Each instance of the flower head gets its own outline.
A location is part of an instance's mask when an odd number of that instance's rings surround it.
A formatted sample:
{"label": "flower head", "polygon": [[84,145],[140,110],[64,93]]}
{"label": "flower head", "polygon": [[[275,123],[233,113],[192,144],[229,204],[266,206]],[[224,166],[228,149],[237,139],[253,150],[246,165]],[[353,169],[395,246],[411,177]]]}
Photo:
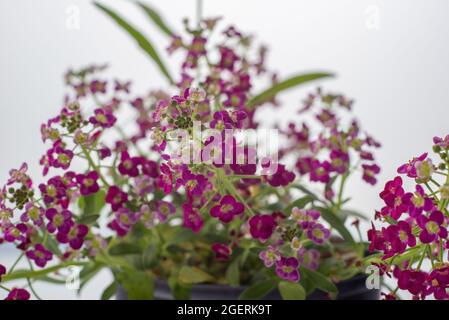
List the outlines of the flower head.
{"label": "flower head", "polygon": [[276,226],[276,222],[275,218],[271,215],[262,215],[258,214],[253,216],[249,219],[250,233],[253,238],[258,239],[263,242],[270,238],[273,233]]}
{"label": "flower head", "polygon": [[325,228],[322,224],[318,223],[311,224],[308,228],[306,233],[308,238],[317,244],[322,244],[330,237],[330,233],[329,229]]}
{"label": "flower head", "polygon": [[218,260],[224,261],[228,260],[230,255],[232,252],[231,247],[230,249],[227,245],[219,243],[213,243],[211,247],[215,254],[215,258]]}
{"label": "flower head", "polygon": [[183,211],[183,223],[184,227],[191,229],[195,233],[199,232],[202,228],[204,223],[198,210],[194,208],[191,204],[187,203],[186,203],[182,205]]}
{"label": "flower head", "polygon": [[282,257],[274,264],[276,265],[275,269],[276,273],[280,278],[293,282],[298,282],[300,278],[299,272],[298,269],[299,264],[297,259],[293,257],[285,258],[287,257]]}
{"label": "flower head", "polygon": [[270,245],[269,245],[266,250],[261,251],[259,255],[259,258],[263,261],[265,266],[268,268],[272,267],[275,263],[281,259],[281,256],[278,250],[274,247]]}
{"label": "flower head", "polygon": [[99,191],[99,186],[97,182],[99,176],[97,172],[98,171],[91,171],[86,174],[79,174],[76,176],[76,180],[80,187],[80,193],[85,196],[88,195],[93,194]]}
{"label": "flower head", "polygon": [[210,212],[211,216],[215,217],[224,223],[228,223],[232,221],[234,217],[243,213],[244,209],[243,204],[235,200],[235,198],[231,195],[225,195],[220,201],[220,203],[212,208]]}
{"label": "flower head", "polygon": [[427,218],[424,214],[417,217],[417,222],[421,230],[419,237],[422,243],[430,243],[439,239],[439,238],[443,239],[447,238],[448,234],[447,229],[443,225],[445,219],[443,213],[435,209]]}
{"label": "flower head", "polygon": [[40,267],[46,267],[44,266],[48,263],[47,262],[51,261],[53,256],[51,252],[45,248],[42,244],[39,243],[35,245],[34,250],[30,250],[26,252],[26,255],[29,259],[34,260],[35,264]]}
{"label": "flower head", "polygon": [[30,295],[28,291],[24,289],[18,288],[13,288],[8,294],[5,300],[28,300],[30,299]]}
{"label": "flower head", "polygon": [[105,201],[111,205],[113,211],[116,211],[123,206],[123,204],[127,202],[128,201],[128,197],[127,193],[123,192],[119,187],[115,186],[110,186],[106,195]]}
{"label": "flower head", "polygon": [[318,250],[314,249],[307,249],[303,247],[301,247],[297,252],[297,254],[298,262],[302,265],[308,268],[308,269],[315,270],[318,268],[319,264],[320,254]]}

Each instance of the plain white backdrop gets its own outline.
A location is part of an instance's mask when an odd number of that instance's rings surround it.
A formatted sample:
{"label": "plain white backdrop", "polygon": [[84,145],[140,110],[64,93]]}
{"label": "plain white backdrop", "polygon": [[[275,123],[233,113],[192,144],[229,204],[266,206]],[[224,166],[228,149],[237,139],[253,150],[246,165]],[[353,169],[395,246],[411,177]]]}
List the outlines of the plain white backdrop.
{"label": "plain white backdrop", "polygon": [[[323,88],[343,92],[356,100],[355,113],[364,128],[384,144],[377,154],[382,170],[379,184],[372,188],[356,180],[350,182],[352,207],[371,215],[381,204],[377,196],[385,181],[393,176],[398,165],[423,151],[430,150],[432,137],[449,133],[448,125],[449,107],[449,46],[447,42],[449,31],[449,2],[445,0],[410,1],[404,0],[316,0],[312,1],[282,0],[204,0],[204,16],[223,16],[226,23],[236,24],[239,28],[256,36],[270,47],[268,65],[279,72],[280,77],[303,71],[323,70],[335,72],[338,78],[324,81],[320,84]],[[64,91],[62,75],[68,67],[76,68],[92,63],[110,63],[109,75],[133,80],[135,92],[142,93],[151,88],[164,88],[165,82],[155,67],[128,36],[87,0],[2,0],[0,6],[0,180],[5,182],[10,168],[19,166],[24,161],[28,161],[32,175],[40,175],[38,160],[45,149],[40,140],[39,125],[60,110]],[[157,45],[160,53],[169,43],[130,1],[110,0],[101,2],[115,9],[144,31]],[[182,31],[181,19],[185,17],[195,18],[195,0],[154,0],[147,2],[159,10],[175,30]],[[272,121],[283,121],[295,117],[294,109],[313,85],[280,96],[283,106],[282,112],[268,112],[263,116]],[[104,274],[84,293],[83,298],[98,298],[101,291],[107,284],[108,274]],[[44,286],[46,298],[68,298],[76,296],[63,288],[54,290]],[[72,29],[69,20],[74,11],[79,13],[79,28]],[[9,253],[0,248],[0,262],[10,258]],[[177,65],[169,65],[173,75],[177,70]]]}

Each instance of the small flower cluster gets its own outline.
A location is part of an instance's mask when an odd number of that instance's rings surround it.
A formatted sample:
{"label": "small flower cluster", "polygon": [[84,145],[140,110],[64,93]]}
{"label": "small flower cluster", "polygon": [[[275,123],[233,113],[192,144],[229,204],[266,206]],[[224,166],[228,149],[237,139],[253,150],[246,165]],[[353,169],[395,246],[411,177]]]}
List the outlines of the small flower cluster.
{"label": "small flower cluster", "polygon": [[[308,210],[301,209],[294,207],[288,220],[284,215],[258,215],[251,217],[249,221],[250,227],[250,232],[253,238],[256,238],[265,243],[268,239],[272,239],[272,243],[268,245],[267,249],[260,252],[259,256],[263,261],[267,269],[274,265],[276,274],[283,279],[294,282],[298,282],[300,278],[298,267],[302,265],[309,269],[316,270],[319,264],[320,253],[313,245],[323,245],[325,241],[329,239],[331,231],[318,222],[321,214],[317,211],[312,209]],[[311,241],[313,246],[309,245]]]}
{"label": "small flower cluster", "polygon": [[282,152],[285,157],[296,153],[296,169],[302,176],[307,175],[310,181],[324,184],[326,199],[339,202],[343,199],[337,199],[333,184],[339,178],[345,181],[348,175],[357,169],[362,170],[362,179],[373,186],[376,182],[376,175],[380,173],[380,168],[374,161],[373,149],[379,148],[380,144],[369,135],[362,132],[356,120],[351,120],[349,126],[345,126],[340,114],[342,110],[351,111],[353,101],[341,95],[325,94],[319,89],[314,93],[310,94],[303,103],[303,107],[298,111],[304,118],[312,114],[321,129],[316,136],[311,129],[311,125],[304,122],[298,126],[293,121],[289,124],[288,129],[282,132],[288,138],[289,144]]}
{"label": "small flower cluster", "polygon": [[[397,176],[392,180],[387,182],[380,196],[386,206],[376,213],[376,219],[388,225],[378,230],[374,226],[368,233],[368,237],[371,243],[370,250],[382,252],[382,264],[389,269],[393,269],[393,274],[397,281],[399,289],[408,291],[415,299],[424,299],[431,294],[437,299],[449,299],[449,268],[447,251],[448,247],[448,230],[449,214],[447,207],[449,200],[448,191],[449,167],[448,158],[449,147],[447,143],[449,136],[445,138],[434,137],[433,150],[439,159],[439,164],[434,164],[427,152],[412,159],[398,168],[397,172],[413,180],[415,185],[413,191],[407,192],[401,176]],[[430,261],[431,266],[430,270],[426,269],[422,263],[426,260]],[[395,297],[395,291],[388,297]]]}

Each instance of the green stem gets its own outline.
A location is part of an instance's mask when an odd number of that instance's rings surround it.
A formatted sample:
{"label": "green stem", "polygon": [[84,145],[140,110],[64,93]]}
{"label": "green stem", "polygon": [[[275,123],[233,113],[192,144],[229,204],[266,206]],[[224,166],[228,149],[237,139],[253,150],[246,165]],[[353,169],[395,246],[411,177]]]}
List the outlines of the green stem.
{"label": "green stem", "polygon": [[9,273],[12,273],[13,272],[15,268],[23,257],[24,257],[24,252],[22,252],[13,264],[9,270]]}
{"label": "green stem", "polygon": [[343,199],[343,195],[344,187],[346,180],[349,175],[349,173],[345,173],[341,178],[340,183],[337,204],[337,209],[340,210],[341,208],[342,203]]}
{"label": "green stem", "polygon": [[196,3],[196,12],[197,26],[198,30],[200,29],[202,17],[203,5],[203,1],[201,0],[197,0]]}
{"label": "green stem", "polygon": [[11,290],[1,285],[0,284],[0,289],[2,289],[8,292],[12,291]]}
{"label": "green stem", "polygon": [[109,185],[108,183],[101,173],[101,172],[97,165],[96,165],[87,149],[83,146],[81,146],[83,152],[89,164],[98,174],[100,179],[103,183],[105,186],[109,187]]}
{"label": "green stem", "polygon": [[[38,294],[36,292],[34,288],[30,279],[30,278],[25,279],[27,280],[28,286],[33,294],[36,298],[38,300],[42,300]],[[32,263],[28,257],[27,256],[27,261],[32,272],[34,269]]]}
{"label": "green stem", "polygon": [[427,253],[427,246],[423,249],[421,257],[418,263],[416,270],[419,271],[426,255]]}
{"label": "green stem", "polygon": [[83,266],[87,264],[84,262],[76,262],[72,261],[74,262],[68,262],[62,263],[58,265],[44,269],[39,270],[35,271],[20,271],[12,273],[7,274],[3,276],[2,277],[2,282],[6,282],[19,279],[30,278],[38,278],[54,272],[66,267],[71,266]]}

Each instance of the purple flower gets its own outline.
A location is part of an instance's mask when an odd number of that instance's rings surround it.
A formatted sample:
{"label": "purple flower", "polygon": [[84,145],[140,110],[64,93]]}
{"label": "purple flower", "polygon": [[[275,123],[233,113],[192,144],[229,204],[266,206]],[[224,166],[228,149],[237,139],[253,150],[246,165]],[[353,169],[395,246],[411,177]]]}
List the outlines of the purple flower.
{"label": "purple flower", "polygon": [[94,112],[94,116],[93,116],[89,118],[89,122],[95,126],[105,128],[111,128],[115,123],[117,119],[116,118],[111,112],[107,111],[104,109],[96,109]]}
{"label": "purple flower", "polygon": [[30,295],[28,291],[24,289],[17,288],[13,288],[8,294],[5,300],[28,300],[30,299]]}
{"label": "purple flower", "polygon": [[407,163],[400,166],[397,170],[398,173],[403,174],[407,174],[408,177],[413,178],[417,178],[416,163],[420,162],[425,160],[428,154],[427,153],[423,153],[418,157],[416,157],[411,160]]}
{"label": "purple flower", "polygon": [[137,157],[130,157],[128,153],[128,152],[125,151],[121,153],[121,161],[118,166],[118,171],[123,175],[127,175],[131,177],[136,177],[139,175],[139,171],[138,167],[141,163],[141,158]]}
{"label": "purple flower", "polygon": [[182,174],[182,178],[178,180],[178,183],[184,185],[189,196],[201,196],[203,193],[208,184],[208,181],[206,177],[200,174],[195,174],[191,173],[189,169],[185,167],[184,166]]}
{"label": "purple flower", "polygon": [[265,176],[265,178],[270,185],[274,187],[285,186],[286,186],[290,183],[295,179],[295,175],[293,172],[285,170],[285,165],[279,164],[278,164],[276,173],[270,176]]}
{"label": "purple flower", "polygon": [[14,183],[20,183],[27,187],[27,188],[31,188],[32,186],[32,181],[30,177],[29,177],[27,173],[28,167],[26,163],[23,163],[20,168],[21,169],[13,169],[9,172],[10,176],[10,177],[7,182],[7,185],[10,185]]}
{"label": "purple flower", "polygon": [[253,238],[258,239],[262,242],[264,242],[271,237],[272,233],[273,233],[276,226],[276,222],[275,218],[271,215],[262,215],[258,214],[253,216],[249,219],[250,233]]}
{"label": "purple flower", "polygon": [[341,150],[332,150],[330,154],[331,163],[332,169],[341,174],[345,173],[347,171],[349,164],[349,155],[348,153]]}
{"label": "purple flower", "polygon": [[270,245],[269,245],[267,249],[263,251],[260,252],[259,257],[264,263],[264,265],[268,268],[272,267],[275,263],[281,259],[281,256],[276,248]]}
{"label": "purple flower", "polygon": [[426,278],[427,274],[421,271],[405,270],[402,271],[398,271],[399,275],[398,276],[398,287],[403,290],[408,290],[412,294],[416,296],[420,294],[425,290],[426,286]]}
{"label": "purple flower", "polygon": [[446,135],[444,138],[436,137],[433,138],[434,145],[438,146],[442,148],[447,149],[449,148],[449,135]]}
{"label": "purple flower", "polygon": [[42,244],[38,243],[37,245],[36,243],[34,250],[30,250],[26,252],[26,255],[29,259],[34,260],[35,264],[40,267],[45,267],[46,263],[50,261],[51,261],[53,256],[51,252],[45,248]]}
{"label": "purple flower", "polygon": [[276,265],[275,270],[277,275],[281,278],[292,282],[298,282],[300,278],[300,273],[299,275],[298,268],[299,264],[297,259],[293,257],[285,258],[287,257],[282,257],[275,263]]}
{"label": "purple flower", "polygon": [[416,220],[421,230],[419,237],[422,243],[430,243],[436,241],[440,238],[445,239],[448,235],[447,229],[443,226],[444,222],[444,215],[439,211],[435,210],[427,217],[423,215],[418,216]]}
{"label": "purple flower", "polygon": [[319,264],[320,254],[318,250],[314,249],[307,249],[303,247],[301,247],[297,252],[297,254],[298,262],[308,268],[308,269],[315,270],[318,268]]}
{"label": "purple flower", "polygon": [[383,257],[385,259],[401,253],[405,252],[407,246],[412,247],[416,246],[416,239],[412,232],[410,224],[405,221],[400,221],[395,225],[391,225],[382,231],[383,235],[384,247],[383,249],[385,254]]}
{"label": "purple flower", "polygon": [[106,81],[94,80],[90,82],[89,87],[90,90],[92,94],[101,93],[106,93],[106,85],[107,85]]}
{"label": "purple flower", "polygon": [[216,260],[225,261],[229,260],[229,256],[231,255],[232,251],[232,249],[226,245],[224,244],[218,243],[214,243],[213,245],[212,243],[211,249],[214,251]]}
{"label": "purple flower", "polygon": [[329,174],[331,170],[331,164],[327,161],[321,162],[318,160],[313,160],[311,163],[310,180],[313,181],[317,182],[328,183],[330,180],[330,176]]}
{"label": "purple flower", "polygon": [[218,49],[220,49],[220,53],[221,55],[220,60],[218,64],[218,67],[222,69],[227,69],[232,71],[234,68],[235,62],[239,61],[239,57],[235,54],[233,50],[228,48],[224,46],[222,46]]}
{"label": "purple flower", "polygon": [[410,216],[415,217],[421,215],[423,211],[429,212],[433,210],[435,206],[432,199],[426,196],[424,190],[421,185],[416,185],[415,189],[416,191],[410,199],[410,203],[409,212]]}
{"label": "purple flower", "polygon": [[64,244],[68,243],[72,249],[77,250],[81,248],[83,244],[85,238],[88,232],[88,228],[86,225],[82,224],[72,224],[68,231],[66,232],[61,230],[57,233],[56,238],[59,242]]}
{"label": "purple flower", "polygon": [[25,212],[20,216],[21,221],[25,223],[31,220],[36,226],[41,226],[43,223],[43,217],[45,213],[45,211],[43,208],[35,206],[32,202],[30,202],[25,205]]}
{"label": "purple flower", "polygon": [[377,180],[375,177],[376,175],[380,173],[380,168],[378,165],[374,164],[368,165],[369,164],[364,164],[362,165],[363,173],[362,179],[368,183],[372,185],[375,185],[377,181]]}
{"label": "purple flower", "polygon": [[47,156],[48,162],[51,167],[58,168],[65,170],[69,168],[72,160],[73,158],[73,153],[71,150],[65,149],[60,141],[57,141],[52,148],[47,151]]}
{"label": "purple flower", "polygon": [[244,206],[241,202],[236,201],[232,195],[226,195],[220,200],[220,204],[215,206],[211,208],[210,213],[213,217],[217,218],[224,223],[228,223],[232,221],[236,215],[242,214],[244,210]]}
{"label": "purple flower", "polygon": [[315,210],[304,210],[297,208],[299,207],[295,207],[292,209],[292,213],[291,215],[292,219],[296,221],[301,227],[301,228],[306,229],[317,221],[320,216],[319,212]]}
{"label": "purple flower", "polygon": [[0,281],[1,283],[1,279],[4,274],[6,274],[6,268],[2,265],[0,263]]}
{"label": "purple flower", "polygon": [[434,270],[428,275],[429,288],[427,288],[427,293],[429,294],[433,293],[436,300],[449,300],[449,295],[447,292],[447,288],[449,288],[449,267],[445,266]]}
{"label": "purple flower", "polygon": [[204,223],[198,210],[192,207],[193,206],[189,203],[185,203],[182,205],[183,211],[183,223],[184,227],[191,229],[193,232],[198,233],[202,228]]}
{"label": "purple flower", "polygon": [[47,230],[51,233],[55,232],[56,230],[67,231],[69,230],[71,225],[73,224],[72,217],[72,213],[68,210],[63,210],[59,211],[55,208],[50,208],[46,210],[45,216],[48,220],[47,226]]}
{"label": "purple flower", "polygon": [[171,203],[166,201],[160,200],[156,202],[156,210],[157,218],[161,221],[163,222],[167,220],[168,216],[173,214],[176,213],[176,207]]}
{"label": "purple flower", "polygon": [[310,225],[307,230],[307,237],[315,243],[318,244],[323,244],[330,236],[330,231],[321,224],[320,223],[316,223],[311,225]]}
{"label": "purple flower", "polygon": [[172,173],[170,169],[166,164],[162,164],[160,168],[161,170],[161,174],[158,179],[158,183],[159,187],[163,189],[164,193],[167,194],[171,193],[171,192],[173,188],[173,178]]}
{"label": "purple flower", "polygon": [[116,211],[123,206],[123,204],[127,202],[128,200],[128,195],[119,188],[120,187],[114,186],[109,187],[109,188],[105,198],[106,202],[110,204],[112,208],[113,211]]}
{"label": "purple flower", "polygon": [[78,183],[80,187],[80,193],[85,196],[88,195],[93,194],[99,191],[99,186],[97,182],[97,181],[99,177],[98,173],[95,171],[90,171],[90,172],[85,175],[86,174],[79,174],[76,176],[76,180]]}
{"label": "purple flower", "polygon": [[137,213],[133,212],[127,208],[119,208],[115,213],[115,217],[108,225],[109,228],[117,232],[118,236],[122,237],[129,233],[132,227],[141,219],[142,213],[137,211]]}

